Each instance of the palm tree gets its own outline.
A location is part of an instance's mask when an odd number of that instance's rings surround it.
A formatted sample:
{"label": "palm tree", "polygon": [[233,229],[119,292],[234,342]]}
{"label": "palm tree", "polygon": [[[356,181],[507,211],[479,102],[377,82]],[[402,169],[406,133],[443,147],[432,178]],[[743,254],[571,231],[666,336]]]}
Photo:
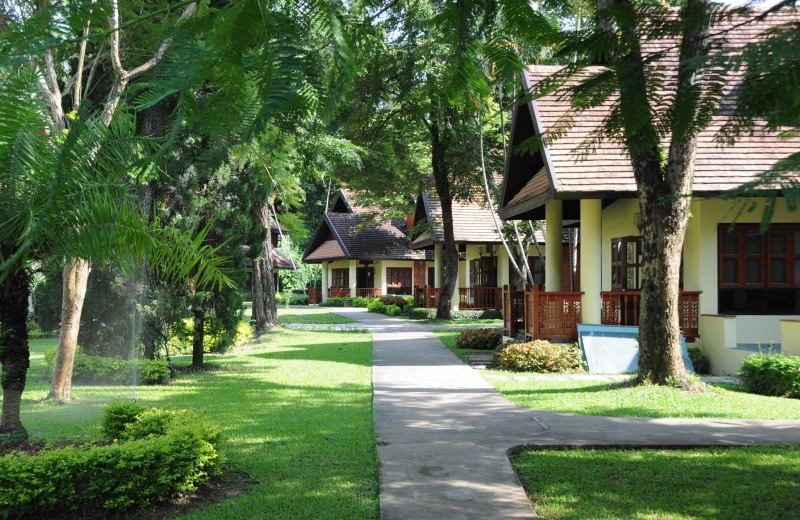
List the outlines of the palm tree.
{"label": "palm tree", "polygon": [[98,118],[81,121],[79,115],[68,120],[66,130],[57,135],[50,134],[44,125],[46,109],[42,100],[34,95],[36,78],[25,66],[3,71],[0,90],[0,298],[0,361],[2,368],[3,401],[0,434],[27,435],[19,414],[29,363],[27,312],[31,281],[28,266],[31,261],[76,257],[101,265],[112,262],[130,274],[144,263],[151,269],[173,279],[187,279],[191,275],[198,285],[230,283],[221,268],[226,259],[216,256],[216,249],[203,244],[207,228],[193,234],[149,224],[131,194],[131,180],[148,166],[144,158],[152,144],[147,139],[132,137],[135,128],[132,119],[120,116],[106,125]]}

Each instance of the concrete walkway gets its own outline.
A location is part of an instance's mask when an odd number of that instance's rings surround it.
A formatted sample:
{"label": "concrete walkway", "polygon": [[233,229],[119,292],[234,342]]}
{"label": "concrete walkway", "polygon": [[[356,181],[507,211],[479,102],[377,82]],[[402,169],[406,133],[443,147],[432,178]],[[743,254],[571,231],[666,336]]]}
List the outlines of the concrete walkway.
{"label": "concrete walkway", "polygon": [[522,444],[549,446],[637,445],[670,447],[781,443],[800,443],[800,420],[651,419],[585,416],[537,411],[516,406],[502,396],[477,372],[461,362],[426,327],[355,309],[335,309],[336,313],[358,320],[374,332],[374,412],[380,470],[381,520],[477,519],[537,518],[508,460],[507,449]]}

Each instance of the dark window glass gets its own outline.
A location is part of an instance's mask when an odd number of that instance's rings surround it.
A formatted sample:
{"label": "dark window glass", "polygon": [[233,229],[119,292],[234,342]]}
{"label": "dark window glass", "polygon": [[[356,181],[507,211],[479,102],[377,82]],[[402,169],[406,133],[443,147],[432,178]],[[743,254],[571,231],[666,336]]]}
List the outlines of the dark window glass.
{"label": "dark window glass", "polygon": [[770,232],[770,253],[775,254],[786,254],[786,230],[777,229]]}
{"label": "dark window glass", "polygon": [[769,282],[783,284],[787,282],[787,278],[786,273],[787,263],[785,259],[777,258],[773,258],[770,263],[770,274],[771,278]]}
{"label": "dark window glass", "polygon": [[722,233],[723,245],[723,253],[728,254],[736,254],[738,251],[738,234],[733,231],[729,231],[728,229],[724,229]]}
{"label": "dark window glass", "polygon": [[763,253],[762,244],[762,236],[757,228],[747,229],[745,241],[746,241],[746,254],[759,254]]}
{"label": "dark window glass", "polygon": [[734,259],[724,259],[723,262],[723,267],[722,282],[725,284],[734,284],[738,283],[738,261]]}
{"label": "dark window glass", "polygon": [[746,283],[751,284],[761,283],[761,259],[746,259]]}

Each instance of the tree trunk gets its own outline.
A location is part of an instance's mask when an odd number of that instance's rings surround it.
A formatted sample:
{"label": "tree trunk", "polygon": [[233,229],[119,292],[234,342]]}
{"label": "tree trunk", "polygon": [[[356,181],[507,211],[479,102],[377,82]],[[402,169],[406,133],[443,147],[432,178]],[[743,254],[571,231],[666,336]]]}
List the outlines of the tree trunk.
{"label": "tree trunk", "polygon": [[[6,278],[0,285],[0,362],[2,366],[2,375],[0,379],[3,391],[2,414],[0,418],[0,435],[8,434],[27,439],[27,432],[21,422],[20,416],[21,396],[26,384],[26,375],[29,364],[29,355],[27,323],[28,305],[28,298],[30,294],[30,276],[26,269],[16,264],[8,270]],[[0,264],[13,253],[13,248],[0,246]]]}
{"label": "tree trunk", "polygon": [[203,364],[204,344],[205,315],[205,311],[199,303],[197,303],[193,311],[194,324],[193,333],[192,367],[197,368],[201,368]]}
{"label": "tree trunk", "polygon": [[84,259],[70,258],[64,266],[62,305],[62,321],[58,348],[55,360],[53,376],[50,391],[47,398],[67,402],[72,402],[71,385],[74,359],[77,346],[77,341],[83,304],[86,292],[89,272],[89,264]]}
{"label": "tree trunk", "polygon": [[269,206],[264,206],[259,212],[259,217],[258,222],[266,231],[266,239],[263,244],[263,255],[261,259],[262,265],[261,271],[262,277],[262,292],[266,325],[268,329],[280,326],[277,309],[275,281],[274,275],[272,245],[270,223],[270,210]]}
{"label": "tree trunk", "polygon": [[267,326],[266,315],[264,309],[264,302],[262,278],[262,269],[263,265],[260,258],[252,258],[253,268],[253,286],[252,309],[252,318],[255,323],[255,334],[260,335],[267,331]]}
{"label": "tree trunk", "polygon": [[[643,245],[639,333],[638,381],[659,384],[670,382],[683,387],[693,386],[683,364],[678,313],[680,265],[693,182],[698,108],[703,88],[698,88],[699,64],[694,59],[706,53],[708,0],[688,0],[681,13],[684,24],[675,98],[681,100],[681,107],[673,113],[670,122],[672,134],[666,163],[662,165],[659,137],[655,127],[647,93],[647,74],[641,52],[640,39],[636,26],[629,24],[618,31],[623,47],[629,50],[625,56],[615,58],[620,89],[621,110],[626,119],[625,138],[638,188],[643,226]],[[641,113],[649,110],[649,118],[642,123]],[[634,6],[628,1],[625,7],[632,13]],[[602,28],[614,32],[614,28],[606,24]]]}
{"label": "tree trunk", "polygon": [[451,320],[451,301],[455,291],[458,280],[458,253],[455,242],[453,225],[452,204],[452,199],[448,169],[443,157],[443,151],[444,144],[441,139],[438,125],[435,121],[430,126],[432,150],[432,170],[435,183],[435,189],[441,205],[444,237],[443,257],[444,263],[444,271],[443,284],[440,296],[436,315],[436,319]]}

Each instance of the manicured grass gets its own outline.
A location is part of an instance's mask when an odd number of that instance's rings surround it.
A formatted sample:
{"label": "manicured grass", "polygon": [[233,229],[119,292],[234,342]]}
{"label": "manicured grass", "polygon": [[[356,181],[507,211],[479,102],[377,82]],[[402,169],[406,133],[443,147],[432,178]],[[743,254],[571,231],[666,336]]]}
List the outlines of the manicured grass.
{"label": "manicured grass", "polygon": [[436,325],[452,327],[456,328],[461,327],[470,327],[474,326],[487,327],[502,327],[503,323],[501,319],[475,319],[461,318],[463,319],[445,320],[440,320],[436,319],[428,320],[410,320],[408,321],[419,323],[424,323],[432,325]]}
{"label": "manicured grass", "polygon": [[[622,382],[618,383],[594,380],[566,380],[556,375],[537,375],[533,378],[526,378],[524,373],[493,370],[482,372],[502,394],[517,405],[529,408],[549,411],[590,415],[644,417],[788,419],[800,419],[800,400],[756,395],[744,392],[740,386],[728,383],[709,384],[706,392],[692,393],[661,386],[637,386]],[[458,331],[436,331],[435,333],[446,346],[464,361],[466,354],[474,351],[454,348]]]}
{"label": "manicured grass", "polygon": [[[146,404],[171,409],[191,409],[204,412],[225,429],[219,448],[230,466],[249,475],[253,484],[246,494],[186,515],[190,519],[267,518],[343,518],[366,519],[379,517],[376,442],[372,423],[371,340],[368,333],[291,331],[282,328],[252,347],[242,347],[226,355],[206,355],[206,360],[214,370],[180,375],[168,385],[136,388],[136,399]],[[22,419],[33,439],[100,439],[98,421],[104,404],[113,399],[133,399],[134,388],[114,386],[77,386],[72,389],[78,403],[66,406],[41,401],[49,389],[49,375],[42,354],[58,340],[37,340],[32,342],[32,363],[22,405]],[[175,357],[176,363],[189,365],[190,357]]]}
{"label": "manicured grass", "polygon": [[519,374],[500,371],[486,371],[485,376],[507,375],[509,379],[497,379],[490,377],[495,387],[515,404],[533,409],[591,415],[644,417],[721,418],[780,419],[800,419],[800,400],[756,395],[744,392],[742,388],[733,384],[709,384],[706,391],[695,393],[662,386],[638,386],[623,382],[618,383],[587,380],[572,380],[564,381],[546,377],[527,380],[510,379]]}
{"label": "manicured grass", "polygon": [[771,520],[800,518],[800,446],[758,447],[664,451],[604,450],[526,451],[512,457],[512,463],[528,493],[536,513],[544,520],[632,518],[654,520],[749,518]]}
{"label": "manicured grass", "polygon": [[282,324],[300,323],[309,324],[340,324],[355,323],[355,320],[336,314],[327,309],[313,308],[301,309],[303,308],[278,308],[279,317]]}

